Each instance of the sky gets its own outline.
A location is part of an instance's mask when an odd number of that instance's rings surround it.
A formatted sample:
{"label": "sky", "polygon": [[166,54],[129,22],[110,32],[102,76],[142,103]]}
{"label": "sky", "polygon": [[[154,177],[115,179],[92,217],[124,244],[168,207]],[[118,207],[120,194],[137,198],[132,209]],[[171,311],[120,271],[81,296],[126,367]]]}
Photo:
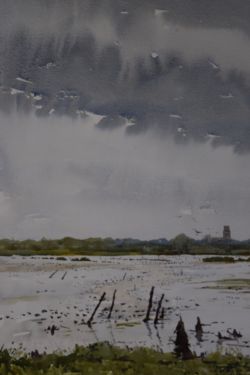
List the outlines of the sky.
{"label": "sky", "polygon": [[249,155],[250,147],[250,29],[249,24],[250,4],[245,1],[222,0],[217,1],[200,0],[90,1],[2,0],[0,7],[0,237],[29,238],[76,236],[83,238],[91,236],[133,237],[147,239],[163,237],[170,238],[182,232],[194,237],[209,234],[220,237],[224,225],[230,225],[233,237],[240,239],[249,239],[250,193]]}

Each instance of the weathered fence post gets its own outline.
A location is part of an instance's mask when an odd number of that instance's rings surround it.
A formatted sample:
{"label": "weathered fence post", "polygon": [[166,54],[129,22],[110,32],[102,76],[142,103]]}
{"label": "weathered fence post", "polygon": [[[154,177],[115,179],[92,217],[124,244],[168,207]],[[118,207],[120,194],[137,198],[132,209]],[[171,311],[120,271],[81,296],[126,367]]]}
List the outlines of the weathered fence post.
{"label": "weathered fence post", "polygon": [[164,320],[165,316],[165,309],[164,306],[161,310],[160,317],[161,320]]}
{"label": "weathered fence post", "polygon": [[155,325],[158,323],[159,315],[161,308],[162,303],[164,296],[164,294],[162,294],[162,295],[158,303],[158,304],[155,317],[154,322]]}
{"label": "weathered fence post", "polygon": [[117,290],[115,289],[113,293],[112,302],[109,313],[108,318],[109,319],[111,319],[112,312],[114,307],[115,299]]}
{"label": "weathered fence post", "polygon": [[104,299],[105,299],[106,293],[104,292],[101,297],[91,316],[87,322],[87,325],[90,327],[94,317],[99,307]]}
{"label": "weathered fence post", "polygon": [[146,316],[143,321],[146,322],[148,322],[150,319],[150,314],[152,306],[153,301],[154,287],[154,285],[151,289],[150,294],[148,305],[147,312]]}

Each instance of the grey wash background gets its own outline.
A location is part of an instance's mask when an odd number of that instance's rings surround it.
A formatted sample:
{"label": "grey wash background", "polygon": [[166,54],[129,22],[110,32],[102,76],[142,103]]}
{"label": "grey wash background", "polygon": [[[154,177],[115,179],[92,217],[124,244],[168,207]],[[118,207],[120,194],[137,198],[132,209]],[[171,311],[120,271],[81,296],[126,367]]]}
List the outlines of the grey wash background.
{"label": "grey wash background", "polygon": [[0,236],[23,238],[29,237],[92,236],[135,237],[143,238],[172,237],[181,232],[196,236],[195,230],[216,235],[220,234],[224,224],[230,224],[233,237],[241,239],[249,238],[250,194],[249,152],[250,147],[250,3],[245,0],[153,0],[149,1],[61,0],[0,0]]}

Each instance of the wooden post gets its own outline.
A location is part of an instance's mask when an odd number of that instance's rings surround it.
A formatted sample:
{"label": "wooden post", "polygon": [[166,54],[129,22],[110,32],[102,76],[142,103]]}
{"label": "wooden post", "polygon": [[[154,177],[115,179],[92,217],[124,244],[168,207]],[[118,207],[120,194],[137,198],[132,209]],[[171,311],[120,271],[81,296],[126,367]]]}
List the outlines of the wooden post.
{"label": "wooden post", "polygon": [[158,323],[159,315],[161,308],[162,303],[164,296],[164,294],[162,294],[162,295],[158,303],[158,304],[155,317],[154,322],[155,325]]}
{"label": "wooden post", "polygon": [[113,293],[112,302],[109,313],[108,318],[109,319],[111,319],[112,312],[114,307],[115,299],[117,290],[115,289]]}
{"label": "wooden post", "polygon": [[105,299],[106,293],[104,292],[101,297],[91,316],[87,322],[87,325],[90,327],[94,317],[99,307],[104,299]]}
{"label": "wooden post", "polygon": [[153,297],[154,291],[154,285],[151,289],[150,294],[148,305],[147,312],[146,316],[143,321],[146,322],[148,322],[150,319],[150,314],[152,306]]}
{"label": "wooden post", "polygon": [[161,310],[160,317],[161,320],[164,320],[165,316],[165,309],[164,306]]}
{"label": "wooden post", "polygon": [[57,270],[53,272],[49,277],[50,278],[51,278],[59,271]]}

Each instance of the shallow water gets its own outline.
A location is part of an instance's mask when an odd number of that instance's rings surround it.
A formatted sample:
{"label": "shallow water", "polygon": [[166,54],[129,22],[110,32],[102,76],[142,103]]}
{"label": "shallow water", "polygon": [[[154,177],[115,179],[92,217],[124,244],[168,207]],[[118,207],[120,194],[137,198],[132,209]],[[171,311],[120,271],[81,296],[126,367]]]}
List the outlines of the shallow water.
{"label": "shallow water", "polygon": [[[198,353],[219,350],[240,351],[245,354],[250,354],[250,327],[249,323],[250,285],[240,290],[231,289],[207,288],[218,285],[217,280],[232,279],[250,279],[250,263],[220,264],[202,263],[202,257],[184,256],[166,257],[142,256],[136,257],[90,257],[91,262],[73,262],[68,258],[64,261],[39,257],[28,258],[16,257],[1,257],[0,286],[0,344],[8,348],[30,351],[36,349],[40,351],[70,350],[77,344],[84,345],[98,341],[108,341],[115,345],[139,346],[143,345],[166,351],[173,350],[174,330],[181,314],[190,339],[191,349]],[[152,320],[147,324],[141,322],[145,316],[151,286],[155,286],[154,303],[152,314],[153,320],[159,297],[164,293],[163,306],[166,310],[165,318],[155,327]],[[243,338],[233,341],[218,342],[217,337],[218,330],[225,336],[229,328],[235,328],[243,334]],[[106,294],[106,298],[95,317],[91,329],[85,324],[104,290]],[[206,324],[202,342],[196,341],[194,329],[197,315]],[[111,321],[107,319],[114,289],[118,290]],[[52,337],[47,328],[53,324],[58,328]]]}

